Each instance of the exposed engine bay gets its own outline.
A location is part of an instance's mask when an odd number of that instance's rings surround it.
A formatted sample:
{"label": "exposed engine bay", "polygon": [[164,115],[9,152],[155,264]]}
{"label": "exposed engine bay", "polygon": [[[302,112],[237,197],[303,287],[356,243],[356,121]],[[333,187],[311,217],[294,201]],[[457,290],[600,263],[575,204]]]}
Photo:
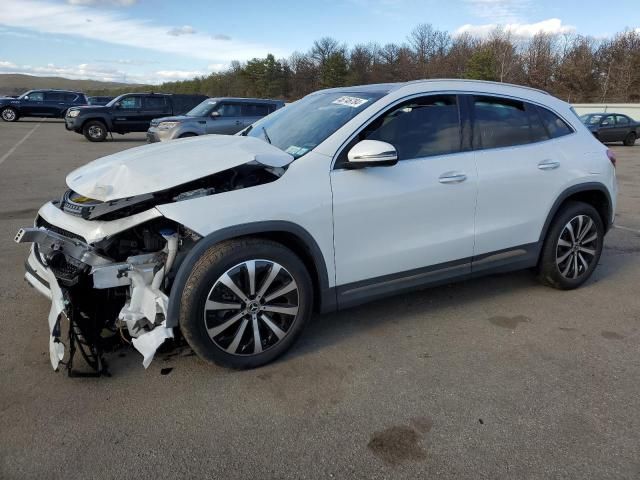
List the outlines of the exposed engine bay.
{"label": "exposed engine bay", "polygon": [[[80,235],[61,228],[38,215],[34,227],[21,229],[14,240],[19,243],[34,243],[26,267],[26,279],[53,302],[49,318],[51,364],[56,371],[62,362],[71,376],[76,375],[73,364],[75,354],[79,351],[95,375],[109,375],[105,354],[110,350],[114,341],[130,342],[143,356],[143,365],[148,368],[156,351],[165,340],[174,337],[173,327],[167,327],[167,311],[170,291],[177,270],[186,255],[201,237],[187,228],[161,216],[90,243]],[[147,211],[158,205],[189,200],[269,183],[277,179],[285,172],[285,168],[252,163],[238,166],[163,191],[104,202],[85,197],[71,190],[67,191],[59,201],[52,202],[56,209],[87,221],[109,222]],[[68,320],[67,346],[63,344],[62,316]]]}

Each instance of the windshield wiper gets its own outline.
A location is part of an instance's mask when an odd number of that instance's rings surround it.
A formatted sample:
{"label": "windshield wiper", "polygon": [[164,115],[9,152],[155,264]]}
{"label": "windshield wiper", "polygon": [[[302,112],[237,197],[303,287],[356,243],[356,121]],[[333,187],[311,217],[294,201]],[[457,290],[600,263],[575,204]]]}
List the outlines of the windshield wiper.
{"label": "windshield wiper", "polygon": [[270,144],[272,143],[267,132],[265,127],[262,127],[262,130],[264,134],[265,138],[268,142]]}
{"label": "windshield wiper", "polygon": [[241,136],[247,136],[250,131],[252,130],[253,126],[254,125],[250,125],[249,127],[244,130],[241,134]]}

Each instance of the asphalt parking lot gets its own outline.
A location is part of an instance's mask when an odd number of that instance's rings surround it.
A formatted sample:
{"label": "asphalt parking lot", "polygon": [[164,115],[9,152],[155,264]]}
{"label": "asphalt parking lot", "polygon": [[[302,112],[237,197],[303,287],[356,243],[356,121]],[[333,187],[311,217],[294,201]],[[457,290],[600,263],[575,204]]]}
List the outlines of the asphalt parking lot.
{"label": "asphalt parking lot", "polygon": [[15,124],[0,123],[0,293],[2,329],[0,340],[0,479],[174,478],[517,478],[640,478],[640,168],[640,141],[634,148],[616,147],[620,191],[617,227],[608,234],[600,266],[585,287],[565,293],[540,286],[528,271],[502,275],[405,295],[335,314],[315,318],[293,351],[275,363],[253,371],[233,372],[207,365],[185,349],[159,354],[146,372],[135,349],[124,349],[109,357],[112,378],[71,378],[51,370],[48,357],[47,300],[23,282],[23,263],[29,247],[11,241],[18,228],[30,224],[40,205],[63,192],[65,175],[74,168],[100,156],[143,144],[143,134],[116,136],[114,141],[93,145],[79,135],[67,132],[60,121],[21,121]]}

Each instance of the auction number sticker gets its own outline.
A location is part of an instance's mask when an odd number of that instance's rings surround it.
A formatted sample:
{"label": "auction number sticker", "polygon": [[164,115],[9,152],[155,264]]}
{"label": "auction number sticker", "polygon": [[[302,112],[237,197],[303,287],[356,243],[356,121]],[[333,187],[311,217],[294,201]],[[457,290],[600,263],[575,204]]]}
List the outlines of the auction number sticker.
{"label": "auction number sticker", "polygon": [[369,100],[351,96],[342,96],[331,102],[334,104],[347,106],[355,108],[359,107]]}

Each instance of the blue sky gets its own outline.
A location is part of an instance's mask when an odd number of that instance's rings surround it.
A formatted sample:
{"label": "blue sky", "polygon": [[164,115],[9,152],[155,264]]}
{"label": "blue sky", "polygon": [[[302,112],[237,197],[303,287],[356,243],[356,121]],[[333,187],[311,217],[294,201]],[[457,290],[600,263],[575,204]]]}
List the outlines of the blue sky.
{"label": "blue sky", "polygon": [[640,11],[637,0],[618,0],[614,3],[589,0],[371,0],[264,1],[242,0],[232,2],[217,0],[173,1],[151,0],[0,0],[0,73],[22,73],[133,82],[158,83],[163,81],[187,78],[223,69],[233,60],[245,60],[270,53],[283,58],[295,51],[307,51],[315,39],[331,36],[350,45],[372,42],[403,42],[413,27],[420,23],[431,23],[434,27],[452,32],[486,33],[500,23],[518,35],[526,37],[540,30],[562,33],[573,32],[604,38],[627,28],[640,30]]}

